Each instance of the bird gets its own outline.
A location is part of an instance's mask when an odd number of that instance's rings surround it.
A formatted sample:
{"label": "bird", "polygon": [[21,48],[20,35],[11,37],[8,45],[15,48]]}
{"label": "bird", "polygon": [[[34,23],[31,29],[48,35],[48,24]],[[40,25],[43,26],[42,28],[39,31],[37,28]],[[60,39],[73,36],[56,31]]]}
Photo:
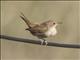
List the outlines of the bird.
{"label": "bird", "polygon": [[[51,36],[54,36],[58,33],[56,27],[56,26],[59,24],[53,21],[54,20],[50,20],[40,23],[41,24],[37,23],[33,23],[29,20],[28,19],[21,11],[20,14],[21,12],[20,18],[25,22],[28,27],[29,28],[24,29],[30,32],[33,36],[35,36],[40,39],[41,43],[41,45],[46,45],[48,44],[47,40],[44,39],[47,38]],[[45,43],[46,44],[44,44],[44,43]]]}

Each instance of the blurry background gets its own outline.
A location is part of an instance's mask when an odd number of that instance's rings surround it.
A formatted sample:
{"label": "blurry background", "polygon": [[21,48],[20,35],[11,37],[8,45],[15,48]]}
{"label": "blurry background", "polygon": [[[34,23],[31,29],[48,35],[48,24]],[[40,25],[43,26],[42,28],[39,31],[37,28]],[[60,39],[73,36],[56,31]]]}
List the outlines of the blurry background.
{"label": "blurry background", "polygon": [[[26,24],[23,22],[19,16],[20,15],[20,11],[23,12],[26,17],[31,21],[35,23],[36,21],[36,23],[40,23],[51,19],[52,20],[53,20],[57,22],[62,22],[63,24],[57,26],[58,34],[56,36],[47,38],[46,40],[49,41],[54,42],[67,43],[76,44],[80,44],[80,36],[79,38],[80,33],[80,29],[79,24],[80,26],[79,15],[79,2],[73,2],[69,1],[71,2],[65,1],[67,2],[61,1],[5,1],[1,2],[1,34],[7,35],[9,36],[13,36],[32,39],[38,40],[37,39],[36,37],[31,35],[28,31],[25,31],[25,28],[27,28]],[[5,40],[2,39],[1,42],[1,51],[2,55],[1,53],[2,60],[78,60],[80,59],[79,56],[80,56],[79,53],[80,51],[76,49],[65,48],[57,47],[49,47],[31,44],[18,42]]]}

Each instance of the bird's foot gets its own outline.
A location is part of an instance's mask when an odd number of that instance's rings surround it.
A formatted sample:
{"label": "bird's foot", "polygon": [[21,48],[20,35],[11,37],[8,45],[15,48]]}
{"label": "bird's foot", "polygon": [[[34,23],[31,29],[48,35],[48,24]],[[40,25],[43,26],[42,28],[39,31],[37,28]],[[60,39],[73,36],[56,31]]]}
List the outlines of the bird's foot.
{"label": "bird's foot", "polygon": [[45,45],[46,47],[48,43],[45,39],[44,43],[45,41]]}
{"label": "bird's foot", "polygon": [[48,42],[46,40],[42,39],[41,40],[41,45],[43,45],[47,46]]}
{"label": "bird's foot", "polygon": [[41,39],[41,45],[43,45],[44,44],[44,40]]}

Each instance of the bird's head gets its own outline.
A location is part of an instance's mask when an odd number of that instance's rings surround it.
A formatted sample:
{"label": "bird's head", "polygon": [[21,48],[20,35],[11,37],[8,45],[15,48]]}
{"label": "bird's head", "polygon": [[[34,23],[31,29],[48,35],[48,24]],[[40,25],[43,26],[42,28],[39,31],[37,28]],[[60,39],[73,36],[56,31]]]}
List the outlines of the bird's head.
{"label": "bird's head", "polygon": [[54,26],[55,27],[60,24],[62,24],[62,22],[56,22],[52,20],[50,20],[49,19],[48,24],[50,27]]}
{"label": "bird's head", "polygon": [[58,24],[58,23],[54,21],[50,20],[49,20],[47,25],[50,27],[54,26],[55,28]]}

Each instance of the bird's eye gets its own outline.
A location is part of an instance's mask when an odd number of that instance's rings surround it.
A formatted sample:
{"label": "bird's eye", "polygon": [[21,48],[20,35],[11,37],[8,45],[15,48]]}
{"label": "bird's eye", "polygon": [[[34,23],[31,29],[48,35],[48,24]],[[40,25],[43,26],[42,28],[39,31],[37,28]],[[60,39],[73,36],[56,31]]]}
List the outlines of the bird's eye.
{"label": "bird's eye", "polygon": [[54,22],[53,24],[55,24]]}

